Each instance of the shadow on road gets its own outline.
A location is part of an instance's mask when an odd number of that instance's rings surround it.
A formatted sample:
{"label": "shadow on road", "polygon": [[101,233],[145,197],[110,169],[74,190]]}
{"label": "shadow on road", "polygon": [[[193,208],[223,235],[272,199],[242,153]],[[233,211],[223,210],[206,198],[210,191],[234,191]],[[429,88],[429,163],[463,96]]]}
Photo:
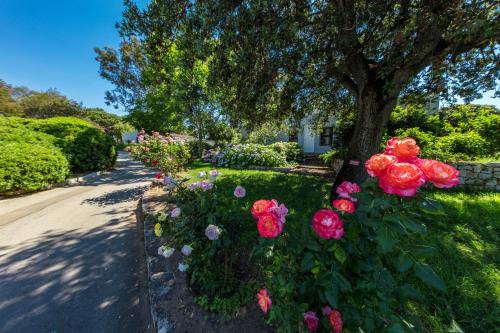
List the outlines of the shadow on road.
{"label": "shadow on road", "polygon": [[85,204],[101,206],[111,205],[139,200],[141,195],[150,185],[146,185],[144,186],[131,188],[127,188],[114,191],[108,192],[96,197],[86,199],[82,201],[82,204]]}
{"label": "shadow on road", "polygon": [[[48,231],[24,244],[17,253],[9,253],[0,255],[0,332],[144,332],[147,319],[145,289],[141,280],[144,269],[141,263],[140,256],[142,249],[135,229],[117,226],[118,221],[110,221],[106,228],[96,228],[86,232],[80,232],[76,230],[65,232]],[[2,247],[0,253],[10,250],[6,247]]]}

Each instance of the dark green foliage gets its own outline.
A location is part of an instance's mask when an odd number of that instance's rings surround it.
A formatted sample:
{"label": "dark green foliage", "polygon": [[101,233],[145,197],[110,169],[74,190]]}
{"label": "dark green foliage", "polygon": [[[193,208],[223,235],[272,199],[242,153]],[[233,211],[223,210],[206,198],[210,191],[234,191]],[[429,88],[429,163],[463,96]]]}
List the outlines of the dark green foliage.
{"label": "dark green foliage", "polygon": [[30,192],[46,188],[50,184],[64,181],[69,173],[69,165],[63,153],[57,148],[47,143],[32,143],[9,141],[11,142],[0,141],[0,193],[5,194],[14,194],[20,192]]}
{"label": "dark green foliage", "polygon": [[294,163],[302,163],[304,159],[304,152],[301,146],[296,142],[276,142],[268,146],[273,150],[280,154],[285,156],[287,162]]}

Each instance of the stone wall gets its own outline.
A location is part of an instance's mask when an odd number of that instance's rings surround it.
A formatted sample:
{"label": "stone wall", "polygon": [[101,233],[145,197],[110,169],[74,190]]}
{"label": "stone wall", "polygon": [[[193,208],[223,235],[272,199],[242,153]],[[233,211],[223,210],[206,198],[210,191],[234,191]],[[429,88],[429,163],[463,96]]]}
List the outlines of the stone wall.
{"label": "stone wall", "polygon": [[459,187],[463,187],[471,189],[478,190],[500,191],[500,162],[457,162],[453,165],[461,172],[459,177],[461,181]]}

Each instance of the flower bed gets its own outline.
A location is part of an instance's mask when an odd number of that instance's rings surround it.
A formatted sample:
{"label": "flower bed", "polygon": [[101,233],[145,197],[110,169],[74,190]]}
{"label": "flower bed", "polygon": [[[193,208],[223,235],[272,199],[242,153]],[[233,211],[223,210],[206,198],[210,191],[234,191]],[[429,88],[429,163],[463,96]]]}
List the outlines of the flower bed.
{"label": "flower bed", "polygon": [[301,148],[297,143],[291,142],[278,142],[270,145],[250,144],[230,145],[219,152],[214,156],[213,160],[218,166],[225,167],[235,166],[240,167],[258,166],[267,167],[284,167],[296,163],[303,162],[304,154]]}
{"label": "flower bed", "polygon": [[[374,156],[365,166],[378,180],[378,184],[372,179],[361,187],[347,182],[337,189],[339,196],[332,204],[335,209],[325,207],[321,192],[314,194],[314,188],[289,186],[282,181],[290,176],[281,175],[281,180],[272,183],[278,186],[265,188],[267,199],[255,200],[255,192],[263,193],[252,180],[227,175],[223,178],[204,175],[193,185],[182,184],[174,188],[171,193],[181,212],[175,216],[165,214],[159,221],[158,233],[170,235],[171,240],[166,246],[177,251],[188,245],[191,249],[179,269],[187,271],[190,283],[198,296],[198,301],[209,310],[230,313],[247,299],[257,297],[241,291],[238,283],[250,281],[258,295],[256,300],[278,331],[286,332],[311,331],[354,331],[359,328],[366,332],[388,330],[410,331],[410,323],[417,328],[422,326],[403,306],[409,302],[418,302],[422,297],[421,290],[426,290],[418,281],[428,285],[444,298],[445,284],[427,263],[425,256],[429,249],[422,240],[426,235],[425,217],[441,218],[444,214],[438,202],[431,200],[418,190],[427,180],[439,187],[451,187],[457,182],[455,170],[437,161],[421,160],[417,158],[418,148],[411,139],[391,141],[385,154]],[[228,279],[230,288],[210,290],[211,285],[222,286],[224,279]],[[304,189],[299,195],[290,193],[292,188]],[[262,172],[258,178],[265,178],[272,173]],[[228,200],[228,193],[232,193],[233,199]],[[309,218],[312,224],[302,223]],[[270,198],[281,198],[280,203]]]}
{"label": "flower bed", "polygon": [[145,164],[146,166],[158,168],[157,178],[160,179],[163,177],[174,176],[180,171],[184,169],[190,157],[189,148],[183,141],[176,141],[168,135],[164,136],[157,132],[153,132],[151,135],[147,135],[144,131],[140,131],[138,137],[138,143],[130,146],[130,151],[134,159],[138,160]]}

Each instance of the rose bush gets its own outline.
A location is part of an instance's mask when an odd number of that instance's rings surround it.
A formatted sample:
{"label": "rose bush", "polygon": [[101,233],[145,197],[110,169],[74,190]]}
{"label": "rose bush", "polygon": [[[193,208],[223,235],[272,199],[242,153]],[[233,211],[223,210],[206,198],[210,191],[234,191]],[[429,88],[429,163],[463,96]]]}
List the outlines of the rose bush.
{"label": "rose bush", "polygon": [[[369,180],[362,187],[346,181],[337,188],[338,198],[332,204],[341,214],[329,209],[320,209],[312,216],[310,224],[289,222],[285,230],[273,239],[261,238],[255,252],[263,256],[272,252],[272,259],[266,263],[265,269],[268,273],[262,285],[272,302],[268,318],[277,328],[278,332],[294,332],[313,331],[341,333],[343,329],[349,332],[390,332],[421,331],[418,319],[401,317],[401,307],[408,299],[417,300],[421,297],[417,286],[410,284],[408,276],[412,274],[428,285],[444,292],[445,284],[426,263],[423,253],[426,248],[416,243],[414,234],[426,234],[426,228],[419,218],[424,214],[443,214],[440,206],[416,191],[428,180],[437,187],[449,187],[456,185],[458,173],[453,167],[437,161],[423,160],[418,159],[419,147],[412,138],[389,140],[385,153],[375,155],[366,162],[367,171],[379,181]],[[268,208],[269,204],[256,202],[251,214],[255,215]],[[410,238],[414,241],[411,251],[398,245]],[[322,314],[316,322],[316,312]]]}
{"label": "rose bush", "polygon": [[257,278],[252,270],[254,262],[250,257],[250,252],[258,237],[256,226],[251,223],[252,219],[244,208],[246,190],[241,186],[236,186],[230,193],[232,199],[228,201],[223,197],[217,195],[217,179],[220,175],[215,169],[210,172],[200,172],[194,181],[188,184],[179,180],[170,180],[165,183],[174,185],[165,187],[176,207],[158,216],[158,225],[161,230],[160,236],[167,236],[169,246],[185,252],[186,246],[190,248],[189,255],[183,258],[190,285],[197,295],[197,301],[207,310],[230,314],[254,297],[255,282]]}
{"label": "rose bush", "polygon": [[150,136],[143,132],[139,132],[138,139],[138,143],[131,146],[131,153],[133,157],[148,166],[158,168],[160,172],[157,178],[160,179],[164,176],[176,175],[180,171],[184,169],[189,160],[190,156],[188,145],[180,141],[175,141],[168,135],[162,136],[157,132],[153,132]]}

